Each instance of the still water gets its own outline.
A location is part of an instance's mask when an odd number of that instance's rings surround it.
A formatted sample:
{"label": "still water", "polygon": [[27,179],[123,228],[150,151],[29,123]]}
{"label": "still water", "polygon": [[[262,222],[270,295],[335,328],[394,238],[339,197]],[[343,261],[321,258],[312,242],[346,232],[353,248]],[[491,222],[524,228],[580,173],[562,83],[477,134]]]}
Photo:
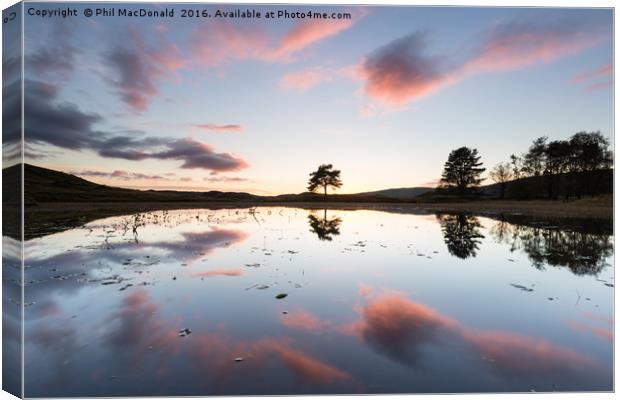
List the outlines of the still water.
{"label": "still water", "polygon": [[613,292],[613,233],[596,223],[567,225],[517,218],[504,220],[462,215],[426,215],[356,210],[306,210],[290,208],[259,208],[255,209],[162,211],[96,220],[77,228],[27,241],[25,283],[25,396],[86,396],[383,393],[612,390]]}

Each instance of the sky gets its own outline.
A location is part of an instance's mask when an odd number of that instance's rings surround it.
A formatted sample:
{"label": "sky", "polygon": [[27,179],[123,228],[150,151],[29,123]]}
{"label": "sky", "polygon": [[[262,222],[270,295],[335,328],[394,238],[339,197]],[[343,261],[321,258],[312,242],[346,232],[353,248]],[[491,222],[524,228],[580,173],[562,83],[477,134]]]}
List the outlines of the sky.
{"label": "sky", "polygon": [[[72,2],[80,17],[61,19],[25,15],[25,162],[74,174],[98,183],[136,188],[243,191],[258,194],[300,193],[306,190],[308,174],[325,162],[342,171],[343,186],[338,193],[352,193],[390,188],[435,185],[450,151],[462,146],[477,148],[487,169],[525,151],[535,138],[564,139],[579,131],[599,131],[613,141],[613,16],[612,9],[416,7],[248,6],[264,13],[277,10],[350,13],[351,19],[285,19],[179,18],[183,5],[174,4],[175,18],[82,17],[84,7]],[[5,128],[3,144],[5,166],[7,150],[19,135]],[[200,5],[212,15],[218,10],[229,11],[247,7]],[[5,76],[12,71],[6,52],[2,66]],[[162,9],[145,3],[125,8]],[[42,10],[52,5],[28,3]]]}

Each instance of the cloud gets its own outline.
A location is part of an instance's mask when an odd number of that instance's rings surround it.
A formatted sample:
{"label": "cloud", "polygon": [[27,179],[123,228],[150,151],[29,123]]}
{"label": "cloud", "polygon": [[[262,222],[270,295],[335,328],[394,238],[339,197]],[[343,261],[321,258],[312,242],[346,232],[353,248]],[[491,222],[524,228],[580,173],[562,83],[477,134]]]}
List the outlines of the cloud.
{"label": "cloud", "polygon": [[301,380],[310,384],[326,384],[341,381],[347,381],[352,379],[351,375],[335,367],[314,358],[300,351],[293,349],[286,345],[273,340],[264,342],[261,347],[265,347],[267,350],[271,350],[279,354],[284,364]]}
{"label": "cloud", "polygon": [[250,179],[240,177],[236,177],[216,176],[210,176],[212,177],[207,177],[203,178],[204,181],[209,182],[215,183],[234,182],[247,182],[252,180],[248,180]]}
{"label": "cloud", "polygon": [[266,62],[278,62],[289,61],[293,55],[309,47],[352,27],[359,19],[365,15],[365,11],[359,11],[349,19],[305,19],[295,25],[279,39],[273,37],[260,26],[235,25],[226,21],[219,21],[200,25],[190,34],[189,43],[190,52],[194,55],[196,62],[204,66],[213,67],[237,60],[258,60]]}
{"label": "cloud", "polygon": [[337,34],[353,26],[357,19],[357,18],[350,19],[312,19],[304,20],[293,27],[284,37],[279,47],[273,51],[270,57],[278,59],[286,58],[290,55],[303,49],[315,43]]}
{"label": "cloud", "polygon": [[332,80],[332,72],[320,67],[315,67],[313,68],[308,68],[300,71],[289,73],[282,77],[279,83],[279,86],[284,89],[290,90],[305,91],[323,82],[330,81]]}
{"label": "cloud", "polygon": [[601,66],[593,70],[581,72],[573,76],[570,82],[577,83],[587,81],[593,79],[601,78],[605,78],[613,76],[613,65],[610,63]]}
{"label": "cloud", "polygon": [[280,315],[280,320],[284,326],[288,327],[312,332],[316,332],[329,325],[329,322],[322,320],[313,314],[309,312],[304,310],[297,311],[291,312],[285,315]]}
{"label": "cloud", "polygon": [[358,81],[364,78],[362,65],[351,65],[349,66],[337,68],[320,66],[310,67],[284,75],[279,82],[279,87],[286,90],[292,90],[302,92],[312,88],[320,84],[333,81],[338,78],[343,78]]}
{"label": "cloud", "polygon": [[[286,339],[267,338],[253,341],[236,340],[221,332],[210,332],[196,328],[187,343],[183,343],[177,338],[178,321],[161,319],[158,315],[160,308],[143,288],[125,298],[118,310],[107,317],[106,324],[107,331],[104,344],[111,350],[122,350],[121,355],[139,363],[152,347],[157,347],[167,360],[179,358],[192,365],[193,370],[210,371],[206,379],[213,379],[214,386],[220,387],[224,384],[235,384],[228,381],[232,372],[238,373],[233,360],[236,355],[251,355],[244,360],[244,373],[259,378],[265,378],[263,373],[271,368],[270,364],[275,360],[279,361],[299,382],[311,385],[325,385],[352,381],[351,375],[302,351],[292,348]],[[50,341],[59,336],[50,334]]]}
{"label": "cloud", "polygon": [[110,69],[112,73],[106,79],[115,89],[123,101],[133,109],[140,112],[146,110],[151,101],[159,92],[158,86],[160,81],[183,66],[185,62],[177,46],[166,39],[164,31],[158,30],[155,35],[157,45],[149,45],[135,29],[130,29],[128,34],[124,36],[122,42],[115,44],[108,52],[103,55],[103,61]]}
{"label": "cloud", "polygon": [[592,32],[586,24],[573,21],[564,21],[548,24],[535,24],[514,21],[498,25],[488,33],[486,39],[476,55],[465,64],[464,70],[468,72],[505,71],[519,69],[539,64],[550,63],[560,58],[577,54],[585,49],[601,43],[601,36]]}
{"label": "cloud", "polygon": [[400,105],[417,100],[454,84],[472,75],[491,72],[502,72],[516,70],[552,62],[564,57],[575,55],[586,49],[600,44],[603,38],[593,21],[564,21],[549,24],[513,21],[499,24],[484,34],[477,45],[463,57],[457,57],[458,51],[451,54],[429,54],[427,34],[420,32],[416,32],[395,40],[377,49],[364,59],[359,76],[364,83],[363,92],[371,100],[389,106]]}
{"label": "cloud", "polygon": [[389,357],[404,364],[415,366],[423,362],[425,353],[424,349],[431,345],[458,346],[464,350],[474,349],[480,358],[489,362],[494,372],[507,377],[512,377],[516,374],[573,374],[577,376],[584,372],[592,370],[595,366],[592,360],[568,348],[553,344],[545,340],[505,331],[476,329],[463,324],[423,304],[414,302],[399,294],[387,294],[373,298],[361,310],[361,320],[342,331],[352,333]]}
{"label": "cloud", "polygon": [[155,152],[145,155],[145,158],[168,159],[179,160],[183,162],[180,167],[188,169],[205,169],[222,172],[227,171],[236,171],[247,168],[250,165],[242,159],[228,153],[218,153],[214,151],[213,147],[207,144],[199,142],[189,138],[184,139],[171,140],[166,143],[167,150],[159,152]]}
{"label": "cloud", "polygon": [[237,26],[225,21],[218,21],[207,24],[202,24],[191,32],[189,40],[189,50],[200,64],[211,67],[220,65],[233,60],[261,59],[264,58],[264,53],[269,46],[270,40],[268,36],[261,28],[248,25],[243,25]]}
{"label": "cloud", "polygon": [[78,54],[78,50],[75,46],[71,44],[71,39],[74,33],[68,24],[62,22],[53,24],[50,32],[46,36],[35,41],[41,44],[34,50],[25,56],[24,67],[26,71],[26,76],[32,74],[38,77],[57,78],[64,81],[74,69],[76,62],[76,57]]}
{"label": "cloud", "polygon": [[417,32],[395,40],[376,50],[367,57],[363,64],[362,74],[365,80],[364,91],[369,97],[386,103],[399,104],[425,96],[455,82],[458,78],[453,70],[449,69],[442,58],[428,55],[426,49],[426,33]]}
{"label": "cloud", "polygon": [[605,89],[613,87],[613,64],[609,63],[601,66],[593,70],[581,72],[573,76],[571,82],[575,84],[587,84],[584,89],[587,92]]}
{"label": "cloud", "polygon": [[[211,145],[189,138],[178,139],[146,136],[140,132],[122,132],[117,134],[97,130],[94,126],[105,121],[99,114],[82,112],[77,106],[69,103],[61,103],[57,101],[59,90],[56,86],[34,80],[25,80],[25,99],[28,104],[28,112],[24,121],[25,135],[31,145],[48,144],[69,150],[91,150],[103,157],[133,160],[155,159],[181,161],[180,167],[188,169],[202,169],[220,172],[241,170],[249,166],[246,161],[232,154],[217,152]],[[18,121],[21,114],[21,100],[18,94],[11,94],[4,99],[3,108],[8,125],[5,129],[5,143],[18,142],[20,138],[20,129],[8,121]]]}
{"label": "cloud", "polygon": [[125,297],[119,310],[109,315],[105,321],[107,326],[116,325],[116,329],[108,331],[105,337],[106,344],[114,347],[118,350],[130,350],[141,349],[134,353],[134,359],[141,359],[144,355],[147,346],[161,346],[167,343],[176,336],[173,330],[166,327],[163,322],[158,319],[156,314],[160,311],[160,307],[155,304],[146,290],[140,289]]}
{"label": "cloud", "polygon": [[[609,318],[608,316],[589,313],[585,313],[581,315],[589,321],[587,323],[571,320],[567,322],[570,327],[579,332],[583,332],[590,333],[601,339],[608,341],[613,342],[614,334],[612,329],[610,329],[614,324],[613,318]],[[595,326],[596,324],[601,325],[606,325],[605,327]]]}
{"label": "cloud", "polygon": [[131,172],[120,170],[116,170],[112,172],[108,172],[91,170],[84,170],[82,171],[70,172],[70,173],[78,176],[91,177],[96,177],[115,178],[127,181],[132,180],[146,179],[147,180],[170,180],[160,175],[147,175],[149,174]]}
{"label": "cloud", "polygon": [[245,128],[241,125],[235,124],[220,125],[214,124],[195,124],[192,126],[202,129],[210,131],[221,132],[225,133],[232,132],[243,132]]}
{"label": "cloud", "polygon": [[193,276],[204,277],[213,277],[222,276],[231,277],[242,276],[244,272],[241,268],[219,268],[221,269],[216,269],[204,272],[200,272],[192,274]]}
{"label": "cloud", "polygon": [[358,327],[358,332],[361,338],[393,359],[403,362],[417,364],[421,356],[421,347],[427,344],[440,342],[442,333],[456,328],[456,322],[421,304],[412,302],[400,295],[387,295],[370,302],[362,311],[363,318],[362,322]]}
{"label": "cloud", "polygon": [[585,91],[590,92],[605,89],[614,87],[613,86],[613,81],[605,81],[607,82],[596,83],[589,85],[585,88]]}

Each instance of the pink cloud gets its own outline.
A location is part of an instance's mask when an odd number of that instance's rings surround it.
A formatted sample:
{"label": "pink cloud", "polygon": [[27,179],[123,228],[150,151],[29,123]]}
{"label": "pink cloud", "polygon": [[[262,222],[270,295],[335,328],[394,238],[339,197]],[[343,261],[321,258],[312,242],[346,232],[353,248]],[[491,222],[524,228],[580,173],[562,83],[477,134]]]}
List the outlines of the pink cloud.
{"label": "pink cloud", "polygon": [[346,381],[352,379],[351,375],[331,365],[325,363],[312,357],[307,355],[301,351],[295,350],[281,343],[274,341],[266,341],[263,346],[279,354],[284,364],[303,381],[313,384],[326,384],[341,381]]}
{"label": "pink cloud", "polygon": [[240,268],[221,268],[219,269],[215,269],[208,271],[204,272],[194,273],[193,276],[206,277],[214,277],[221,276],[234,277],[243,275],[244,271]]}
{"label": "pink cloud", "polygon": [[300,71],[287,74],[281,79],[279,84],[281,88],[289,90],[305,91],[323,82],[330,81],[332,80],[331,72],[321,67],[317,67],[313,68],[308,68]]}
{"label": "pink cloud", "polygon": [[279,47],[273,51],[271,57],[278,59],[286,58],[291,54],[299,51],[310,45],[335,35],[351,27],[356,21],[353,19],[343,19],[339,20],[331,19],[311,19],[302,21],[292,28],[284,37]]}
{"label": "pink cloud", "polygon": [[591,84],[584,89],[588,92],[590,92],[605,89],[614,87],[613,86],[613,81],[608,81],[606,82]]}
{"label": "pink cloud", "polygon": [[[510,71],[552,62],[565,57],[575,55],[602,42],[603,37],[595,33],[586,24],[542,25],[505,23],[488,32],[477,48],[462,60],[446,54],[429,54],[426,35],[422,33],[414,33],[395,40],[377,49],[365,58],[357,75],[364,83],[363,92],[370,99],[389,106],[400,105],[417,100],[457,83],[473,74]],[[372,115],[377,105],[365,105],[363,113]]]}
{"label": "pink cloud", "polygon": [[365,60],[362,68],[361,75],[365,81],[364,88],[365,94],[371,98],[389,104],[401,104],[421,98],[455,82],[460,78],[457,71],[452,71],[443,66],[440,58],[426,54],[426,39],[424,34],[415,33],[396,40],[378,49]]}
{"label": "pink cloud", "polygon": [[192,126],[202,129],[210,131],[221,132],[225,133],[232,132],[243,132],[244,130],[243,126],[236,124],[216,125],[218,124],[195,124]]}
{"label": "pink cloud", "polygon": [[359,12],[350,19],[308,19],[296,24],[280,39],[274,38],[262,26],[235,25],[225,21],[220,21],[203,25],[193,31],[189,40],[189,48],[196,58],[197,62],[203,65],[212,67],[236,60],[259,60],[267,62],[280,62],[290,60],[292,55],[328,38],[334,36],[351,27],[366,13]]}
{"label": "pink cloud", "polygon": [[605,64],[598,68],[594,70],[582,72],[575,75],[573,77],[570,82],[577,83],[583,82],[587,80],[601,78],[609,77],[613,75],[613,66],[610,62],[609,64]]}
{"label": "pink cloud", "polygon": [[474,330],[463,331],[463,337],[477,348],[483,358],[493,363],[494,366],[509,374],[517,372],[546,371],[568,369],[572,366],[592,366],[593,362],[588,358],[570,349],[553,344],[545,340],[533,338],[510,332]]}
{"label": "pink cloud", "polygon": [[280,320],[282,324],[288,327],[309,331],[317,331],[329,324],[329,323],[320,319],[311,313],[304,310],[300,310],[302,311],[292,312],[286,315],[281,315]]}
{"label": "pink cloud", "polygon": [[256,26],[241,25],[237,26],[227,22],[218,21],[207,24],[202,24],[190,34],[189,47],[191,52],[197,59],[200,64],[207,66],[216,66],[234,60],[260,59],[264,58],[264,51],[269,48],[270,39],[264,30]]}
{"label": "pink cloud", "polygon": [[601,36],[575,29],[570,29],[560,26],[548,26],[544,27],[519,24],[506,24],[498,27],[490,34],[487,40],[483,45],[479,54],[468,62],[463,69],[467,71],[477,72],[484,71],[503,71],[519,69],[538,64],[549,63],[563,57],[574,55],[601,42]]}
{"label": "pink cloud", "polygon": [[360,65],[345,66],[347,67],[336,68],[316,66],[307,68],[286,74],[280,79],[279,84],[280,88],[287,90],[294,90],[302,92],[323,83],[332,81],[337,78],[344,78],[357,81],[363,79],[363,73]]}
{"label": "pink cloud", "polygon": [[545,340],[507,331],[487,330],[470,327],[423,304],[411,301],[401,294],[386,294],[370,299],[366,305],[360,309],[361,319],[341,327],[340,332],[348,334],[353,334],[395,360],[409,364],[417,364],[423,361],[425,345],[444,344],[458,345],[475,350],[479,357],[490,362],[496,372],[509,375],[516,373],[542,373],[558,371],[573,372],[581,368],[585,370],[592,368],[594,364],[592,360],[568,348],[551,343]]}
{"label": "pink cloud", "polygon": [[579,332],[584,332],[591,333],[600,338],[608,341],[613,342],[613,337],[614,337],[612,329],[591,326],[577,321],[569,321],[568,324],[570,327]]}

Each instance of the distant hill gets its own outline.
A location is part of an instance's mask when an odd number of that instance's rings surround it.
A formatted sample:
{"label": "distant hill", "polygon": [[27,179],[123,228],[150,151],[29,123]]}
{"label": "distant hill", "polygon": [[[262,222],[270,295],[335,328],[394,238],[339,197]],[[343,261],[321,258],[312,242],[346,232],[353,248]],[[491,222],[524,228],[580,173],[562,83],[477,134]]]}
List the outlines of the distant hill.
{"label": "distant hill", "polygon": [[[252,201],[260,197],[245,193],[212,191],[204,192],[196,192],[141,190],[127,189],[97,184],[70,174],[39,167],[24,163],[24,192],[26,205],[33,205],[40,202],[171,202],[194,201]],[[19,204],[20,198],[19,182],[21,174],[20,165],[16,165],[3,170],[3,199],[5,203]]]}
{"label": "distant hill", "polygon": [[[39,167],[24,163],[25,183],[24,201],[26,206],[33,206],[39,203],[62,203],[81,202],[104,203],[125,202],[129,203],[190,202],[243,202],[249,204],[256,204],[274,202],[325,202],[325,197],[321,194],[307,192],[296,194],[286,194],[274,196],[260,196],[242,192],[207,191],[203,192],[163,190],[145,190],[127,189],[97,184],[70,174]],[[426,203],[449,202],[487,198],[497,198],[499,193],[499,185],[495,184],[481,187],[476,195],[471,195],[464,198],[444,190],[421,187],[389,189],[355,194],[332,194],[327,197],[327,202],[376,203],[405,203],[409,202]],[[506,198],[546,198],[548,186],[544,177],[534,177],[508,182],[506,190]],[[17,165],[3,169],[3,204],[20,204],[21,198],[20,184],[21,180],[21,165]],[[582,177],[581,181],[595,183],[600,194],[613,193],[613,169]],[[564,177],[560,175],[557,179],[559,184]]]}
{"label": "distant hill", "polygon": [[359,195],[386,198],[407,200],[412,199],[425,193],[432,192],[435,188],[423,187],[412,187],[410,188],[397,188],[381,190],[369,192],[359,193]]}
{"label": "distant hill", "polygon": [[[568,193],[570,198],[574,198],[576,190],[583,196],[604,195],[613,194],[613,169],[582,172],[572,175],[564,173],[551,176],[547,175],[527,177],[505,182],[505,199],[548,199],[550,192],[553,199],[564,199]],[[495,199],[499,197],[501,192],[501,185],[497,183],[481,186],[473,193],[463,196],[459,196],[450,190],[438,189],[426,192],[415,198],[416,202],[436,203],[441,202],[455,202],[484,199]]]}
{"label": "distant hill", "polygon": [[[97,184],[73,175],[24,163],[25,205],[33,206],[38,203],[83,202],[95,202],[99,203],[112,202],[240,202],[253,203],[276,202],[320,202],[325,201],[323,195],[309,192],[294,194],[286,194],[274,196],[259,196],[243,192],[233,192],[211,191],[202,192],[163,190],[143,190],[127,189]],[[3,201],[7,204],[20,204],[20,189],[21,165],[16,165],[3,170]],[[328,202],[398,202],[398,199],[367,194],[333,194],[328,196]]]}

